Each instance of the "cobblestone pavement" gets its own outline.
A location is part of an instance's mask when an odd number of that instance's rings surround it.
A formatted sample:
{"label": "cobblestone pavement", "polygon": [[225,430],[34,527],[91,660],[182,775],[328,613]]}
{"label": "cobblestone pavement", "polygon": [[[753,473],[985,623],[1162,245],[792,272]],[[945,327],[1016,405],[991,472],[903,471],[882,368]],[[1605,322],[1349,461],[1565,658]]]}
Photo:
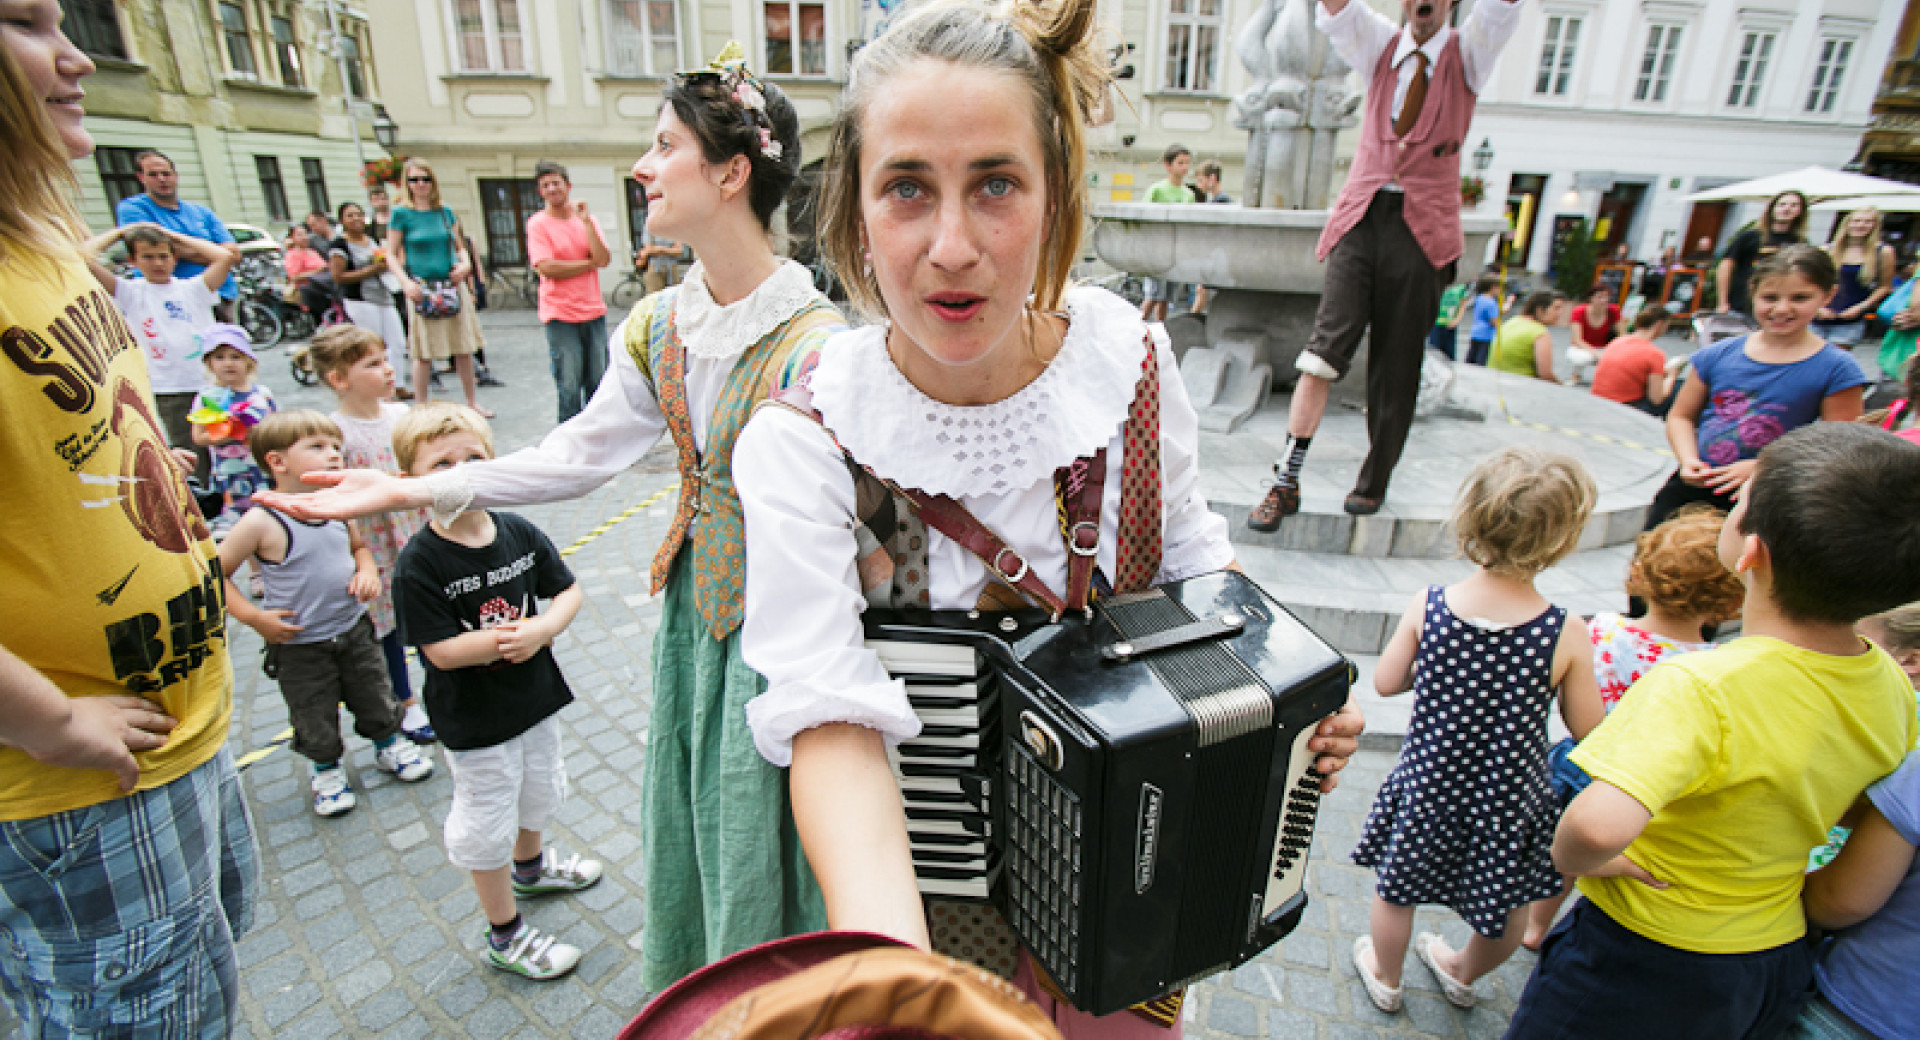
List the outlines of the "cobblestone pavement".
{"label": "cobblestone pavement", "polygon": [[[585,951],[572,977],[543,984],[492,972],[482,963],[483,921],[468,877],[446,863],[440,839],[452,787],[440,750],[430,749],[440,771],[428,781],[407,786],[374,769],[370,744],[350,735],[346,762],[361,804],[344,817],[324,821],[310,812],[305,763],[283,747],[243,774],[261,845],[263,874],[255,925],[239,946],[243,988],[239,1036],[248,1040],[326,1040],[340,1036],[404,1040],[438,1037],[611,1039],[645,1002],[638,949],[646,884],[640,854],[640,788],[650,702],[649,649],[659,610],[647,592],[647,564],[672,514],[670,493],[587,544],[568,559],[586,593],[586,606],[555,648],[578,700],[561,714],[573,792],[549,840],[607,863],[605,879],[591,891],[522,904],[529,921]],[[1487,1037],[1500,1035],[1533,960],[1525,953],[1480,985],[1483,1007],[1464,1014],[1445,1004],[1426,970],[1410,959],[1405,1013],[1387,1017],[1371,1009],[1350,962],[1351,943],[1366,927],[1369,872],[1345,864],[1372,795],[1394,759],[1389,752],[1364,751],[1323,809],[1309,882],[1312,899],[1299,932],[1242,969],[1196,986],[1188,1007],[1187,1036],[1357,1040],[1377,1036]],[[483,314],[493,368],[510,386],[480,393],[495,411],[498,446],[503,453],[535,440],[552,426],[553,396],[542,336],[529,311]],[[583,500],[523,509],[562,548],[676,481],[670,455],[658,449],[639,465]],[[262,641],[250,629],[230,625],[236,681],[232,742],[236,755],[268,745],[287,727],[287,714],[275,685],[260,672]],[[281,350],[264,354],[262,377],[285,406],[333,407],[328,394],[291,383]],[[1461,943],[1467,931],[1452,915],[1422,910],[1420,924]]]}

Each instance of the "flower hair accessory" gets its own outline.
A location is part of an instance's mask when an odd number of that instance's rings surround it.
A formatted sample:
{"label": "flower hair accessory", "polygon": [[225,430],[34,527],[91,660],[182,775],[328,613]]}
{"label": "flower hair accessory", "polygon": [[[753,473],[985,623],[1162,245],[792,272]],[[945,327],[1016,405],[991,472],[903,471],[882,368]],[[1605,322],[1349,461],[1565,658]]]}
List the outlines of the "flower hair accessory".
{"label": "flower hair accessory", "polygon": [[711,76],[718,78],[733,101],[740,106],[749,124],[756,132],[761,155],[778,162],[783,156],[783,145],[774,137],[762,83],[746,66],[744,50],[737,41],[730,41],[706,68],[686,74],[689,78]]}

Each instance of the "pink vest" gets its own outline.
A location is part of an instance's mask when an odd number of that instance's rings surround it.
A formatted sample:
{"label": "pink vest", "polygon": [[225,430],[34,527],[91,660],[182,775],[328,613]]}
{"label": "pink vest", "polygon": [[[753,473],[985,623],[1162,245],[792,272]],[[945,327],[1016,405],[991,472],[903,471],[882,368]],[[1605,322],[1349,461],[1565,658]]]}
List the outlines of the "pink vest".
{"label": "pink vest", "polygon": [[1378,189],[1395,180],[1405,191],[1404,218],[1426,257],[1437,269],[1459,258],[1464,246],[1460,215],[1460,155],[1478,98],[1466,85],[1458,32],[1453,33],[1429,74],[1429,89],[1420,116],[1404,139],[1394,136],[1393,101],[1398,75],[1393,60],[1396,43],[1383,53],[1374,71],[1360,143],[1351,170],[1317,246],[1317,256],[1323,261],[1337,243],[1361,221]]}

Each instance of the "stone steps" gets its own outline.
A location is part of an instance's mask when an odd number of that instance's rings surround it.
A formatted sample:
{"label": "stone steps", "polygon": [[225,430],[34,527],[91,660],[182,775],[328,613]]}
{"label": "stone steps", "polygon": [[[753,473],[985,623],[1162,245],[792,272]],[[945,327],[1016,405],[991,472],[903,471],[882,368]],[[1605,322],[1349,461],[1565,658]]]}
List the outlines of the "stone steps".
{"label": "stone steps", "polygon": [[[1450,584],[1469,576],[1474,566],[1464,559],[1387,559],[1327,554],[1244,545],[1236,546],[1238,560],[1245,571],[1270,594],[1337,649],[1349,655],[1372,655],[1380,653],[1412,598],[1428,585]],[[1630,544],[1580,550],[1539,576],[1535,586],[1552,602],[1586,616],[1601,610],[1620,610],[1625,608],[1624,577],[1633,552]]]}
{"label": "stone steps", "polygon": [[1578,390],[1469,366],[1456,366],[1455,404],[1445,415],[1416,421],[1382,512],[1370,517],[1349,517],[1342,506],[1368,448],[1365,420],[1351,389],[1340,383],[1308,457],[1302,480],[1303,508],[1271,534],[1247,529],[1245,515],[1264,495],[1275,461],[1286,448],[1286,399],[1279,395],[1232,434],[1201,433],[1202,487],[1213,509],[1228,520],[1231,539],[1240,546],[1371,558],[1444,559],[1453,556],[1454,543],[1447,525],[1458,489],[1479,460],[1508,445],[1535,445],[1575,455],[1593,475],[1600,496],[1579,546],[1584,550],[1631,543],[1643,524],[1644,508],[1672,472],[1672,458],[1664,453],[1664,432],[1659,420]]}

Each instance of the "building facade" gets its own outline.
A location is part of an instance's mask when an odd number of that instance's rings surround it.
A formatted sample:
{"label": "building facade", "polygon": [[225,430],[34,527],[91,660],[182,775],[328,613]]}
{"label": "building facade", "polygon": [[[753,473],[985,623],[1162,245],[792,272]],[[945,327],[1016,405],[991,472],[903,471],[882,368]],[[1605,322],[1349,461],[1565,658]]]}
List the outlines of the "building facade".
{"label": "building facade", "polygon": [[[332,212],[341,202],[360,198],[360,151],[370,158],[382,154],[373,136],[372,105],[379,97],[366,8],[345,0],[333,0],[331,19],[324,0],[61,0],[67,34],[92,57],[99,71],[86,81],[86,125],[97,145],[95,156],[77,162],[83,214],[92,227],[111,227],[115,203],[142,190],[134,177],[133,156],[149,147],[168,153],[180,174],[180,197],[209,206],[226,221],[254,223],[277,232],[315,208]],[[361,148],[356,151],[348,101],[355,101]]]}
{"label": "building facade", "polygon": [[[1685,195],[1734,182],[1819,165],[1838,169],[1853,160],[1873,111],[1877,83],[1900,32],[1906,0],[1527,0],[1519,28],[1480,100],[1468,147],[1492,154],[1483,176],[1488,194],[1478,213],[1507,213],[1514,227],[1513,263],[1537,271],[1549,269],[1555,239],[1575,218],[1585,218],[1606,256],[1623,243],[1635,259],[1654,260],[1666,247],[1686,256],[1703,237],[1722,248],[1733,231],[1758,215],[1759,204],[1687,203]],[[1811,234],[1823,235],[1830,218],[1815,213]]]}
{"label": "building facade", "polygon": [[[451,204],[493,267],[524,265],[524,218],[541,205],[531,180],[534,163],[551,158],[568,166],[576,197],[590,203],[618,256],[636,249],[644,222],[644,197],[631,178],[631,166],[647,147],[667,75],[702,65],[732,39],[743,44],[751,67],[789,95],[800,118],[805,169],[796,200],[812,189],[852,52],[900,15],[905,0],[388,0],[373,7],[373,45],[385,74],[387,108],[400,129],[396,152],[429,159]],[[1259,5],[1252,0],[1102,0],[1116,67],[1132,67],[1115,122],[1093,134],[1090,178],[1096,199],[1132,200],[1162,175],[1160,153],[1173,140],[1232,165],[1225,183],[1234,190],[1246,136],[1229,125],[1228,102],[1247,77],[1230,47],[1233,28]],[[810,227],[803,206],[790,205],[792,251],[805,255]]]}
{"label": "building facade", "polygon": [[1875,99],[1872,122],[1862,140],[1860,158],[1863,171],[1871,175],[1920,184],[1920,3],[1909,0]]}

